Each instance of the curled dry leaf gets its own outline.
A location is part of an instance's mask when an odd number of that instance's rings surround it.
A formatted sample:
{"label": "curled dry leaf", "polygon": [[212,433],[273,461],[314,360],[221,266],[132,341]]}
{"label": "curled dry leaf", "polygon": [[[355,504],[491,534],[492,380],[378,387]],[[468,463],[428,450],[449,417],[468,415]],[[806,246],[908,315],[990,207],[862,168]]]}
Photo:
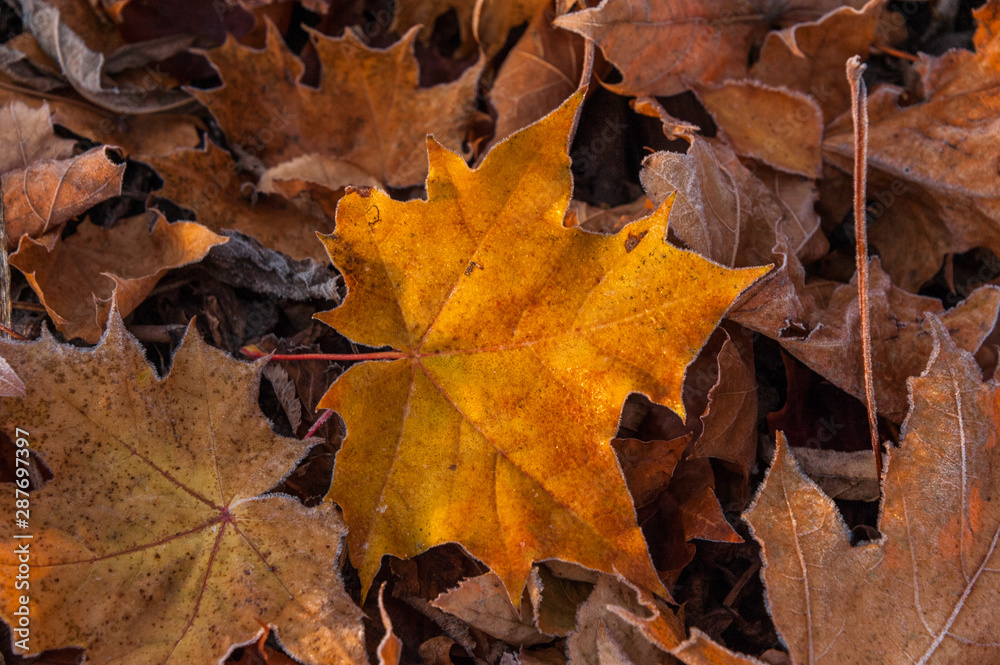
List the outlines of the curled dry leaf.
{"label": "curled dry leaf", "polygon": [[[886,268],[897,284],[914,291],[937,272],[946,253],[958,253],[982,245],[1000,256],[1000,192],[997,181],[997,164],[1000,159],[1000,146],[995,139],[1000,132],[1000,14],[994,1],[975,11],[979,24],[974,38],[976,53],[954,52],[941,57],[943,65],[935,68],[931,94],[925,102],[901,108],[893,91],[870,104],[869,163],[871,184],[868,192],[884,206],[872,229],[869,242],[878,247]],[[853,157],[853,141],[849,121],[837,120],[823,144],[824,156],[849,174]]]}
{"label": "curled dry leaf", "polygon": [[384,606],[384,591],[385,583],[379,588],[378,603],[380,615],[385,633],[383,637],[378,644],[376,652],[379,660],[379,665],[399,665],[402,654],[402,642],[393,632],[393,626],[389,615]]}
{"label": "curled dry leaf", "polygon": [[609,663],[623,665],[641,665],[670,662],[669,656],[644,637],[645,622],[660,619],[657,628],[666,627],[664,638],[678,643],[684,636],[683,626],[669,609],[655,602],[652,597],[620,577],[601,575],[593,592],[578,610],[576,630],[569,637],[566,648],[572,665],[605,665]]}
{"label": "curled dry leaf", "polygon": [[859,451],[851,452],[803,447],[790,447],[802,472],[813,480],[830,497],[836,499],[863,501],[880,501],[880,486],[872,451]]}
{"label": "curled dry leaf", "polygon": [[81,224],[75,234],[64,240],[57,240],[51,250],[28,237],[10,258],[11,264],[23,272],[57,327],[68,338],[81,338],[91,344],[97,343],[102,335],[111,310],[112,298],[117,304],[118,310],[124,317],[141,304],[168,270],[198,261],[214,246],[227,242],[227,238],[217,235],[200,225],[188,222],[169,223],[159,215],[151,232],[145,214],[119,222],[114,228],[106,229],[90,224]]}
{"label": "curled dry leaf", "polygon": [[[45,0],[21,0],[24,24],[29,27],[43,50],[57,63],[66,79],[81,96],[99,106],[122,114],[144,114],[168,110],[188,103],[191,99],[184,92],[155,85],[137,85],[120,82],[109,85],[108,70],[112,68],[104,53],[92,49],[85,39],[67,24],[60,14],[63,9],[60,3],[53,4]],[[119,50],[116,54],[120,69],[144,65],[173,55],[185,49],[192,43],[190,39],[173,37],[144,45],[130,45]]]}
{"label": "curled dry leaf", "polygon": [[[67,646],[84,647],[91,662],[148,664],[219,662],[238,645],[255,640],[261,633],[260,621],[274,630],[286,650],[301,662],[352,665],[366,662],[360,612],[344,591],[336,569],[344,525],[330,504],[308,509],[289,496],[265,493],[279,483],[312,444],[275,435],[256,404],[261,364],[241,364],[203,342],[192,325],[173,358],[170,375],[161,380],[146,362],[142,346],[126,332],[119,316],[113,315],[102,344],[90,350],[61,345],[48,336],[34,343],[0,342],[0,351],[26,381],[27,397],[5,400],[1,426],[10,437],[18,426],[55,478],[31,495],[31,652]],[[13,521],[0,521],[0,566],[9,580],[18,564],[15,546]],[[14,626],[19,602],[13,585],[2,585],[0,603],[3,619]]]}
{"label": "curled dry leaf", "polygon": [[717,643],[696,627],[692,627],[690,637],[669,652],[686,665],[765,665],[764,662],[752,657],[732,651]]}
{"label": "curled dry leaf", "polygon": [[844,72],[844,62],[856,55],[866,60],[873,40],[884,0],[870,0],[861,10],[848,6],[838,8],[816,21],[802,23],[768,35],[761,50],[759,59],[750,70],[753,78],[772,86],[791,88],[810,95],[822,108],[824,120],[828,122],[850,108],[850,91]]}
{"label": "curled dry leaf", "polygon": [[757,431],[757,385],[754,368],[752,343],[748,337],[740,334],[731,337],[727,332],[727,337],[718,355],[718,380],[710,390],[707,410],[701,417],[703,429],[697,440],[692,455],[702,457],[714,457],[734,464],[748,478],[756,457]]}
{"label": "curled dry leaf", "polygon": [[1000,488],[996,406],[1000,388],[993,382],[983,383],[976,361],[952,341],[944,324],[936,317],[929,318],[935,348],[924,374],[909,381],[911,410],[902,430],[901,448],[892,450],[884,482],[884,503],[879,520],[880,540],[851,547],[850,535],[833,502],[801,473],[780,435],[775,459],[755,502],[744,516],[762,547],[763,576],[774,622],[796,663],[816,663],[821,658],[838,663],[994,663],[1000,654],[996,631],[1000,577],[1000,505],[994,499]]}
{"label": "curled dry leaf", "polygon": [[323,238],[335,266],[342,270],[349,291],[342,307],[318,316],[350,339],[373,347],[392,346],[394,361],[356,364],[338,379],[319,405],[339,412],[348,426],[329,497],[341,505],[348,523],[351,558],[367,589],[386,553],[407,558],[444,542],[458,542],[500,576],[516,607],[533,561],[559,558],[599,570],[618,571],[638,584],[665,594],[650,561],[620,470],[610,445],[625,397],[637,391],[680,412],[683,373],[737,295],[768,269],[729,270],[665,243],[669,203],[613,236],[600,236],[563,225],[572,185],[567,140],[583,93],[579,92],[549,116],[498,145],[474,172],[460,157],[429,140],[428,200],[399,203],[380,190],[353,191],[339,202],[335,235]]}
{"label": "curled dry leaf", "polygon": [[54,97],[44,101],[21,94],[16,90],[0,87],[0,104],[19,102],[38,109],[44,103],[52,109],[52,121],[67,128],[76,134],[90,139],[95,142],[120,147],[127,156],[147,154],[164,154],[180,148],[194,148],[200,141],[199,131],[203,125],[202,121],[194,116],[178,114],[166,114],[131,116],[114,115],[93,106],[79,104],[75,99],[64,100]]}
{"label": "curled dry leaf", "polygon": [[178,150],[166,155],[139,157],[157,171],[163,180],[164,187],[154,193],[193,211],[198,221],[213,231],[232,229],[253,237],[265,246],[284,253],[295,259],[325,260],[326,255],[315,234],[332,230],[332,224],[323,212],[302,211],[279,194],[247,194],[246,190],[256,190],[253,181],[241,173],[236,163],[225,150],[208,142],[205,150]]}
{"label": "curled dry leaf", "polygon": [[8,250],[16,248],[21,238],[27,236],[34,238],[47,237],[45,242],[49,247],[56,239],[55,233],[66,221],[102,201],[120,194],[125,167],[124,161],[112,150],[106,147],[96,147],[80,155],[67,159],[32,163],[26,167],[3,174],[2,187],[7,228]]}
{"label": "curled dry leaf", "polygon": [[322,68],[318,89],[300,83],[304,64],[287,49],[276,27],[268,20],[265,49],[257,51],[243,46],[230,36],[222,47],[206,52],[224,82],[221,89],[189,91],[212,111],[231,144],[241,153],[254,154],[267,168],[306,154],[317,153],[353,166],[383,184],[398,187],[420,184],[428,173],[423,140],[432,133],[444,144],[458,149],[462,144],[484,60],[466,70],[457,81],[425,89],[419,87],[417,62],[414,56],[415,28],[387,50],[370,49],[348,30],[343,38],[330,38],[314,32],[311,38]]}
{"label": "curled dry leaf", "polygon": [[749,80],[727,81],[719,86],[698,88],[698,96],[727,140],[738,154],[755,158],[779,170],[812,178],[821,176],[822,161],[820,147],[823,136],[823,117],[821,108],[810,95],[783,87],[772,87],[757,81]]}

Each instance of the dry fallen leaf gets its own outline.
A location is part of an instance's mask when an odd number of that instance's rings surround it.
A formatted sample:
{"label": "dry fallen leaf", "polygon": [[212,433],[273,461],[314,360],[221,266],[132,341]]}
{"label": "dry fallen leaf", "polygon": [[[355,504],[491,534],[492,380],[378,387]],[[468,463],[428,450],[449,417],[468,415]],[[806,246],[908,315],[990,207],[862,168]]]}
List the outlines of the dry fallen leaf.
{"label": "dry fallen leaf", "polygon": [[[974,352],[980,347],[995,325],[1000,307],[1000,288],[989,286],[978,288],[965,300],[946,312],[940,300],[911,294],[893,285],[876,258],[872,260],[869,279],[869,298],[872,326],[873,377],[878,413],[894,422],[902,422],[908,410],[905,385],[908,377],[917,375],[930,357],[933,344],[928,332],[927,312],[939,315],[953,333],[955,342],[962,348]],[[789,352],[833,384],[859,399],[864,400],[864,383],[859,322],[858,292],[855,278],[850,284],[838,286],[830,295],[826,307],[812,312],[811,331],[806,338],[787,337],[779,340]]]}
{"label": "dry fallen leaf", "polygon": [[[194,212],[198,222],[215,231],[233,229],[251,236],[266,246],[297,259],[311,258],[324,261],[326,257],[321,244],[316,241],[316,232],[332,231],[332,224],[321,211],[318,215],[301,210],[278,194],[257,194],[252,180],[240,172],[236,163],[226,151],[209,142],[204,150],[183,149],[161,156],[140,156],[142,160],[152,166],[164,180],[164,186],[154,194],[168,199]],[[254,195],[246,195],[248,188]]]}
{"label": "dry fallen leaf", "polygon": [[[892,89],[870,103],[869,165],[871,182],[869,197],[882,203],[882,212],[872,226],[871,243],[878,247],[887,271],[898,285],[915,291],[937,272],[946,253],[963,252],[973,247],[985,247],[1000,255],[1000,193],[997,186],[997,164],[1000,159],[1000,146],[995,139],[1000,131],[1000,16],[991,2],[974,13],[980,23],[974,37],[976,54],[960,51],[944,55],[933,75],[933,87],[927,101],[901,108]],[[849,119],[841,119],[830,128],[823,145],[824,157],[849,173],[854,148]]]}
{"label": "dry fallen leaf", "polygon": [[79,337],[91,344],[97,343],[103,333],[111,308],[112,297],[116,302],[120,313],[125,317],[141,304],[168,270],[198,261],[214,246],[226,242],[227,238],[217,235],[200,225],[188,222],[169,223],[159,215],[151,231],[145,214],[119,222],[114,228],[106,229],[90,224],[81,224],[74,235],[56,242],[51,250],[28,237],[10,258],[11,264],[23,272],[59,330],[68,338]]}
{"label": "dry fallen leaf", "polygon": [[552,637],[541,633],[534,625],[533,618],[530,605],[522,605],[523,618],[513,606],[500,578],[495,573],[489,573],[465,580],[457,587],[446,592],[431,602],[431,605],[461,619],[470,625],[502,641],[517,645],[535,645],[552,641]]}
{"label": "dry fallen leaf", "polygon": [[606,665],[611,664],[630,665],[643,665],[670,662],[670,658],[647,639],[643,639],[643,620],[659,619],[676,641],[683,639],[683,628],[668,609],[655,603],[651,597],[629,584],[627,580],[607,575],[601,575],[593,592],[580,607],[577,614],[577,628],[570,636],[566,646],[570,661],[574,665]]}
{"label": "dry fallen leaf", "polygon": [[1000,488],[997,436],[997,402],[1000,389],[995,383],[982,383],[980,370],[970,355],[956,346],[940,319],[931,317],[934,351],[923,375],[909,380],[912,409],[903,427],[900,448],[892,450],[884,482],[884,501],[878,525],[882,539],[852,547],[850,534],[833,502],[800,472],[783,438],[779,436],[776,456],[758,496],[744,516],[762,547],[764,581],[773,620],[795,663],[835,662],[840,663],[995,663],[1000,655],[996,631],[1000,578],[997,556],[1000,539],[1000,504],[993,500]]}
{"label": "dry fallen leaf", "polygon": [[822,164],[820,146],[823,135],[823,121],[822,110],[811,95],[782,87],[773,87],[751,79],[728,81],[719,86],[698,88],[698,96],[715,121],[722,134],[738,154],[754,158],[779,170],[811,178],[820,177]]}
{"label": "dry fallen leaf", "polygon": [[33,162],[26,167],[3,174],[2,179],[3,202],[7,227],[7,250],[15,249],[23,236],[39,238],[46,236],[45,242],[48,247],[55,241],[57,231],[68,220],[103,200],[120,194],[125,167],[124,161],[108,147],[96,147],[86,152],[68,159]]}
{"label": "dry fallen leaf", "polygon": [[[87,649],[88,662],[146,664],[219,662],[238,645],[254,641],[263,631],[258,620],[274,630],[289,654],[306,663],[365,664],[361,613],[344,591],[336,569],[344,525],[330,504],[308,509],[289,496],[268,493],[306,452],[311,443],[274,435],[256,403],[261,365],[240,363],[204,343],[192,325],[175,354],[169,376],[160,380],[146,361],[143,349],[114,314],[105,337],[97,348],[83,349],[58,344],[47,334],[39,343],[0,342],[0,350],[25,381],[29,394],[23,399],[5,399],[2,417],[4,431],[13,437],[16,426],[26,432],[31,446],[55,477],[31,496],[31,652],[70,645]],[[11,580],[18,565],[12,520],[0,522],[4,577]],[[18,593],[11,584],[0,588],[0,612],[9,625],[17,623]]]}
{"label": "dry fallen leaf", "polygon": [[546,11],[536,16],[502,63],[490,92],[490,100],[498,114],[494,135],[496,142],[540,119],[559,106],[577,87],[582,73],[584,61],[584,40],[579,36],[553,26],[551,11]]}
{"label": "dry fallen leaf", "polygon": [[769,33],[760,52],[760,58],[751,69],[752,77],[771,86],[783,86],[806,93],[813,97],[822,109],[824,120],[831,121],[850,107],[850,91],[844,72],[844,62],[856,55],[866,60],[873,39],[884,0],[870,0],[861,10],[846,6],[838,8],[816,21],[801,23],[779,32]]}
{"label": "dry fallen leaf", "polygon": [[718,380],[710,390],[708,408],[701,417],[703,429],[697,440],[692,455],[702,457],[714,457],[734,464],[748,478],[756,457],[757,431],[757,382],[754,374],[753,347],[749,338],[743,335],[731,336],[727,337],[718,355]]}
{"label": "dry fallen leaf", "polygon": [[689,84],[707,84],[746,76],[751,47],[762,40],[770,25],[776,22],[786,25],[818,18],[831,9],[847,3],[837,0],[792,0],[777,6],[767,0],[722,0],[711,4],[690,0],[603,0],[599,6],[559,17],[555,22],[557,26],[574,31],[596,41],[609,61],[621,70],[623,81],[607,86],[619,94],[661,96],[671,96],[685,91]]}
{"label": "dry fallen leaf", "polygon": [[339,201],[336,235],[323,238],[335,266],[342,270],[349,292],[342,307],[318,316],[356,343],[395,348],[397,361],[355,364],[334,384],[319,406],[337,410],[348,426],[329,497],[342,506],[349,528],[350,557],[367,589],[385,554],[408,557],[445,542],[458,542],[500,576],[516,607],[533,561],[556,558],[620,574],[652,590],[665,593],[652,567],[610,442],[626,395],[637,391],[682,413],[681,390],[684,372],[735,297],[768,269],[729,270],[664,242],[669,204],[610,237],[563,226],[572,183],[566,142],[583,94],[579,92],[552,114],[496,147],[474,172],[458,156],[429,140],[428,201],[396,202],[380,190],[354,191]]}
{"label": "dry fallen leaf", "polygon": [[312,42],[322,67],[318,89],[300,83],[304,64],[288,50],[273,23],[268,20],[266,48],[259,51],[247,48],[230,37],[224,45],[207,53],[225,85],[213,90],[189,90],[213,113],[231,144],[241,153],[253,155],[269,168],[305,154],[318,153],[364,172],[384,185],[399,187],[422,183],[428,169],[423,147],[426,134],[434,134],[442,143],[457,149],[462,145],[483,61],[467,69],[457,81],[424,89],[419,87],[417,64],[414,54],[415,28],[387,50],[370,49],[349,31],[339,39],[312,32]]}
{"label": "dry fallen leaf", "polygon": [[21,380],[4,358],[0,357],[0,397],[24,397],[26,393],[26,388]]}
{"label": "dry fallen leaf", "polygon": [[54,3],[47,0],[20,0],[25,25],[29,27],[43,50],[59,64],[62,73],[77,92],[86,99],[101,107],[125,114],[145,114],[177,108],[190,102],[189,96],[180,90],[165,88],[158,85],[138,85],[121,82],[108,83],[108,71],[141,66],[164,59],[187,48],[193,40],[187,37],[169,37],[144,45],[134,44],[121,47],[110,55],[112,62],[101,51],[93,49],[86,39],[69,25],[61,13],[73,9],[73,4],[62,1]]}
{"label": "dry fallen leaf", "polygon": [[43,102],[40,108],[34,109],[18,100],[0,109],[0,148],[0,174],[19,169],[24,169],[36,162],[59,160],[70,157],[75,142],[57,137],[53,130],[50,113],[47,103]]}

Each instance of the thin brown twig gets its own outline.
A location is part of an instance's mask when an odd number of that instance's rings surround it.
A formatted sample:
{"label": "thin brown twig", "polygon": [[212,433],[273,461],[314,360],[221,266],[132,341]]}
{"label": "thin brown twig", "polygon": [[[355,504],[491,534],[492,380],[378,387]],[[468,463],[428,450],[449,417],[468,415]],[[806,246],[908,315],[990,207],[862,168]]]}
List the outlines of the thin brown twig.
{"label": "thin brown twig", "polygon": [[857,55],[846,62],[846,75],[851,88],[852,112],[854,128],[854,211],[861,333],[865,393],[871,439],[878,479],[882,477],[882,460],[877,425],[877,409],[873,381],[868,269],[869,265],[866,216],[866,189],[868,132],[867,91],[862,77],[865,67]]}
{"label": "thin brown twig", "polygon": [[7,250],[7,238],[5,214],[2,187],[0,187],[0,327],[4,336],[11,337],[11,308],[10,285],[11,278]]}

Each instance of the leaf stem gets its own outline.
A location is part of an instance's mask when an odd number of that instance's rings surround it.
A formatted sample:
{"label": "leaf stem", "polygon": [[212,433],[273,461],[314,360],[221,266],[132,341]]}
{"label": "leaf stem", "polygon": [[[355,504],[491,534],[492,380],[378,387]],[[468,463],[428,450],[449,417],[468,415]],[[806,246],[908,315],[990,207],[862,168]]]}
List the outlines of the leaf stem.
{"label": "leaf stem", "polygon": [[241,353],[248,358],[255,359],[266,357],[278,361],[297,361],[316,360],[339,361],[384,360],[402,359],[410,356],[406,353],[395,351],[349,354],[269,354],[248,346],[241,348]]}
{"label": "leaf stem", "polygon": [[865,393],[871,439],[878,479],[882,478],[882,463],[877,424],[877,411],[873,380],[868,269],[869,264],[867,238],[866,197],[868,131],[867,92],[862,76],[866,68],[857,55],[846,62],[846,73],[851,89],[852,112],[854,128],[854,211],[861,333]]}

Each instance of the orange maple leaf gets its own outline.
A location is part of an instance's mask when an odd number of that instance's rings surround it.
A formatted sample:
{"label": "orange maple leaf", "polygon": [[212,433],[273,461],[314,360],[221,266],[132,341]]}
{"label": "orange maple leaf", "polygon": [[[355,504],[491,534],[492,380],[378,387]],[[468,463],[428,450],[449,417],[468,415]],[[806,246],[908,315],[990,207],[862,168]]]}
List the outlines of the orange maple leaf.
{"label": "orange maple leaf", "polygon": [[582,95],[580,91],[553,113],[498,145],[476,170],[429,138],[428,200],[400,203],[379,189],[351,191],[338,205],[336,234],[322,237],[333,261],[344,273],[349,292],[342,307],[317,316],[354,341],[374,347],[391,346],[394,361],[356,364],[336,381],[319,405],[340,412],[348,429],[328,497],[342,506],[349,529],[349,552],[367,590],[385,553],[407,558],[444,542],[458,542],[497,573],[516,603],[533,561],[560,559],[623,575],[653,590],[665,593],[653,568],[610,439],[615,435],[622,403],[631,392],[643,393],[682,414],[681,389],[685,370],[736,296],[769,268],[728,269],[665,243],[669,203],[615,235],[601,236],[563,225],[572,185],[567,142]]}

